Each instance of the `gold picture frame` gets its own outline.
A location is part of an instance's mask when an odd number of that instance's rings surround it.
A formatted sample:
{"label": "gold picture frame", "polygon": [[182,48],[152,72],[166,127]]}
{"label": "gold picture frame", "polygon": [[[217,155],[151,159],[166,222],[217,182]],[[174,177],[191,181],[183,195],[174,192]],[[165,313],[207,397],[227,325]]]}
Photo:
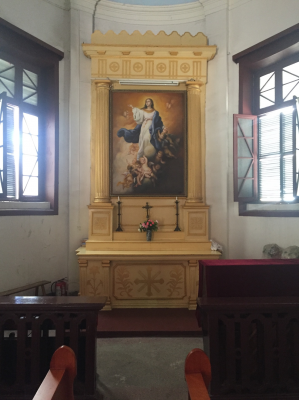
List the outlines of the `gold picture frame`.
{"label": "gold picture frame", "polygon": [[185,196],[187,188],[186,174],[187,170],[187,113],[186,91],[122,90],[112,90],[110,94],[110,196]]}

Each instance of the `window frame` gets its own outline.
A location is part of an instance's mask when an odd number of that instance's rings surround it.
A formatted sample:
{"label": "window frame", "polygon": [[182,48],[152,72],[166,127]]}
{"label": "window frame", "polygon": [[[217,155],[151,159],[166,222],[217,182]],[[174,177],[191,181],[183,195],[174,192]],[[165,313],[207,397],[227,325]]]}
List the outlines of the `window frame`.
{"label": "window frame", "polygon": [[[292,103],[291,99],[283,103],[282,98],[275,105],[259,109],[259,102],[258,91],[259,85],[258,78],[266,73],[282,67],[299,61],[299,24],[296,25],[253,46],[239,53],[235,54],[232,58],[235,63],[239,64],[239,106],[238,115],[249,116],[258,116],[279,108],[286,107]],[[235,190],[237,186],[234,181],[234,200],[239,202],[239,215],[247,216],[299,216],[299,211],[295,210],[247,210],[247,204],[266,204],[273,205],[272,201],[268,203],[257,201],[240,201]],[[235,158],[236,154],[234,149],[234,178],[238,176],[237,165]],[[275,74],[276,83],[279,84],[279,77]],[[280,90],[276,84],[275,89],[276,91]]]}
{"label": "window frame", "polygon": [[[64,57],[64,53],[20,29],[0,18],[0,58],[15,64],[18,69],[22,67],[38,74],[39,83],[38,86],[39,109],[38,113],[39,117],[39,149],[38,153],[39,167],[39,197],[20,196],[20,200],[0,200],[2,205],[6,202],[16,204],[16,208],[12,209],[10,203],[10,208],[0,208],[0,215],[58,215],[58,156],[59,122],[59,62]],[[37,208],[17,208],[20,203],[27,203],[34,202],[39,203],[46,202],[50,204],[50,208],[46,209]],[[21,106],[24,111],[32,109],[31,105],[26,103],[18,104],[18,100],[17,95],[15,99],[8,98],[8,103]]]}

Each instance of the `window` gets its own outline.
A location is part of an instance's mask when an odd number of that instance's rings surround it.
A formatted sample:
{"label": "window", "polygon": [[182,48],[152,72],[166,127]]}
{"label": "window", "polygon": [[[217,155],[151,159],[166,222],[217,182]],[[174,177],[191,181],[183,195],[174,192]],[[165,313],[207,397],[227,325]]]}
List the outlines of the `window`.
{"label": "window", "polygon": [[298,188],[299,168],[299,140],[298,117],[299,78],[299,24],[233,57],[234,61],[239,63],[239,114],[234,116],[234,200],[239,202],[239,215],[290,216],[299,216],[299,192]]}
{"label": "window", "polygon": [[53,214],[58,214],[58,64],[64,54],[8,23],[0,18],[0,215]]}

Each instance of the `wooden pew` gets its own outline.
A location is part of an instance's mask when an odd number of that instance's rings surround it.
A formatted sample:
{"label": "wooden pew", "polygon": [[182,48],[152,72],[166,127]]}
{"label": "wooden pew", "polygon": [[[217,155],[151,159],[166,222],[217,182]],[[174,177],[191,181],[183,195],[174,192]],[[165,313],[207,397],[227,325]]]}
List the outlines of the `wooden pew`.
{"label": "wooden pew", "polygon": [[56,350],[52,357],[50,365],[50,369],[33,399],[34,400],[74,400],[73,386],[75,377],[77,372],[76,369],[76,358],[72,349],[67,346],[62,346]]}
{"label": "wooden pew", "polygon": [[23,400],[28,397],[32,399],[42,381],[48,372],[51,358],[57,348],[63,345],[67,345],[74,351],[78,365],[77,375],[74,384],[74,392],[77,400],[84,400],[96,395],[96,348],[98,313],[104,306],[106,301],[106,297],[66,296],[48,296],[24,297],[0,296],[0,400]]}
{"label": "wooden pew", "polygon": [[187,356],[185,362],[185,379],[188,386],[188,400],[209,400],[208,388],[211,380],[211,367],[209,359],[205,353],[200,349],[196,348],[191,351]]}

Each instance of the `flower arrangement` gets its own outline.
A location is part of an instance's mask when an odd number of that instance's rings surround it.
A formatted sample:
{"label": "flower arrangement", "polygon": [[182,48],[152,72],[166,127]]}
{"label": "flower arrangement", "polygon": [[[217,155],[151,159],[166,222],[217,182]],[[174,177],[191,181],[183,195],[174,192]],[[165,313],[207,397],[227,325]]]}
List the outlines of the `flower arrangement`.
{"label": "flower arrangement", "polygon": [[153,231],[157,231],[158,229],[158,220],[154,221],[150,219],[148,219],[143,222],[144,223],[140,223],[138,231],[141,232],[145,232],[149,230]]}

